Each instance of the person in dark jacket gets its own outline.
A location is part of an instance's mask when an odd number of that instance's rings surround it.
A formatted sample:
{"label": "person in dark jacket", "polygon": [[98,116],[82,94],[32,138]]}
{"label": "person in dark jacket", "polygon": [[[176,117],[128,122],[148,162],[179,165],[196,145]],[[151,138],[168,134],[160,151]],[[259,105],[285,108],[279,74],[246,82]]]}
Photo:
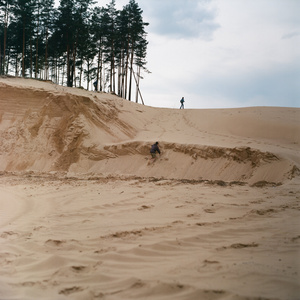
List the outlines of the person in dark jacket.
{"label": "person in dark jacket", "polygon": [[158,145],[159,143],[157,142],[151,146],[150,153],[153,159],[155,160],[156,158],[156,152],[160,153],[159,154],[161,153],[159,148]]}
{"label": "person in dark jacket", "polygon": [[97,91],[98,84],[98,80],[97,80],[93,83],[95,91]]}
{"label": "person in dark jacket", "polygon": [[182,99],[180,101],[181,104],[180,109],[184,109],[184,103],[185,101],[183,96]]}

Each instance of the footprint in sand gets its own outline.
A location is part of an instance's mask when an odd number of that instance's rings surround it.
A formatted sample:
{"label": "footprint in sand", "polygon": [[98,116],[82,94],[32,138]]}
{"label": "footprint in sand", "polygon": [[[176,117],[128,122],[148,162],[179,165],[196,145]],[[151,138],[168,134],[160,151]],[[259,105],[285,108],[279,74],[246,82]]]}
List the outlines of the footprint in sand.
{"label": "footprint in sand", "polygon": [[5,239],[15,236],[19,236],[19,234],[12,231],[7,231],[3,232],[0,236],[0,238],[5,238]]}
{"label": "footprint in sand", "polygon": [[49,246],[53,246],[57,247],[61,246],[67,242],[63,240],[56,240],[50,239],[46,241],[45,244]]}
{"label": "footprint in sand", "polygon": [[217,261],[204,260],[204,265],[211,264],[218,264],[221,262]]}
{"label": "footprint in sand", "polygon": [[251,211],[252,213],[264,216],[265,215],[269,215],[276,212],[276,210],[272,209],[262,209],[258,210],[253,210]]}
{"label": "footprint in sand", "polygon": [[203,210],[207,213],[215,213],[215,210],[213,209],[205,209]]}
{"label": "footprint in sand", "polygon": [[153,205],[147,206],[149,205],[143,205],[139,208],[137,209],[139,210],[143,210],[150,209],[154,207]]}
{"label": "footprint in sand", "polygon": [[236,243],[229,246],[224,246],[220,248],[217,248],[217,250],[235,249],[241,249],[246,248],[257,247],[260,245],[254,242],[251,243],[246,244],[242,243]]}
{"label": "footprint in sand", "polygon": [[209,270],[218,270],[222,269],[222,267],[219,261],[211,260],[204,260],[203,263],[202,267],[198,270],[201,272],[203,267],[204,268],[205,268]]}
{"label": "footprint in sand", "polygon": [[88,268],[85,266],[72,266],[71,269],[73,272],[79,273],[84,271]]}
{"label": "footprint in sand", "polygon": [[80,292],[84,290],[82,287],[72,286],[74,287],[66,288],[64,289],[59,292],[59,294],[68,295],[72,294],[73,293]]}

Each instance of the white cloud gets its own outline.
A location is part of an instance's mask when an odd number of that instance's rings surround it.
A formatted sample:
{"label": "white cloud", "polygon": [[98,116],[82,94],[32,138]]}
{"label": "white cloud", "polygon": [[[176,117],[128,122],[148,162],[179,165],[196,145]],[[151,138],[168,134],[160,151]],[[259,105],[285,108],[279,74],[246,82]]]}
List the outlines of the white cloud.
{"label": "white cloud", "polygon": [[215,11],[209,5],[211,1],[203,0],[147,0],[137,1],[143,10],[144,10],[145,16],[151,20],[152,32],[171,38],[180,39],[186,39],[196,37],[203,39],[211,39],[214,32],[219,26],[215,21]]}
{"label": "white cloud", "polygon": [[296,32],[291,32],[283,35],[282,38],[283,39],[291,39],[289,38],[299,37],[300,35],[300,31],[294,31]]}

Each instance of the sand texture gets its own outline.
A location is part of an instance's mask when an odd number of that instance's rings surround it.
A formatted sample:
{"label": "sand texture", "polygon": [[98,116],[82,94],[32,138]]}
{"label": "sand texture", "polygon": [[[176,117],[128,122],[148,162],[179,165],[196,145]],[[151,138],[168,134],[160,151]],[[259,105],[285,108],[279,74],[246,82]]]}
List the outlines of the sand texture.
{"label": "sand texture", "polygon": [[[259,300],[296,300],[300,298],[300,108],[258,107],[227,109],[183,110],[149,107],[123,100],[113,95],[63,87],[47,82],[16,78],[0,78],[0,300],[60,299],[142,299]],[[150,160],[149,150],[154,141],[159,141],[161,153],[154,162]]]}

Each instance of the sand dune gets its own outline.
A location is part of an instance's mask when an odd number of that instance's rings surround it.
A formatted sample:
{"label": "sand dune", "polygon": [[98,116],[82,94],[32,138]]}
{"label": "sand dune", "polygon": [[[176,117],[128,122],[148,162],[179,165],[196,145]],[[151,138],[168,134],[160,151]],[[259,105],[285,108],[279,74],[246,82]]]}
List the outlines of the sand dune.
{"label": "sand dune", "polygon": [[[243,299],[299,299],[300,291],[300,228],[299,224],[300,132],[300,109],[292,108],[260,107],[210,110],[180,110],[156,108],[125,101],[113,95],[63,87],[51,83],[26,79],[0,78],[0,299]],[[158,140],[162,153],[154,163],[150,162],[149,151],[151,144]]]}
{"label": "sand dune", "polygon": [[[50,83],[39,83],[38,88],[33,86],[35,81],[25,80],[17,80],[11,80],[2,80],[1,87],[1,170],[10,171],[62,171],[71,172],[132,175],[201,180],[244,181],[253,183],[260,181],[281,182],[293,176],[299,162],[298,154],[300,138],[299,109],[279,108],[253,108],[225,110],[176,110],[152,108],[128,102],[111,95],[95,93],[84,93],[80,90],[63,88]],[[163,153],[155,168],[147,166],[146,160],[151,144],[158,139]]]}

